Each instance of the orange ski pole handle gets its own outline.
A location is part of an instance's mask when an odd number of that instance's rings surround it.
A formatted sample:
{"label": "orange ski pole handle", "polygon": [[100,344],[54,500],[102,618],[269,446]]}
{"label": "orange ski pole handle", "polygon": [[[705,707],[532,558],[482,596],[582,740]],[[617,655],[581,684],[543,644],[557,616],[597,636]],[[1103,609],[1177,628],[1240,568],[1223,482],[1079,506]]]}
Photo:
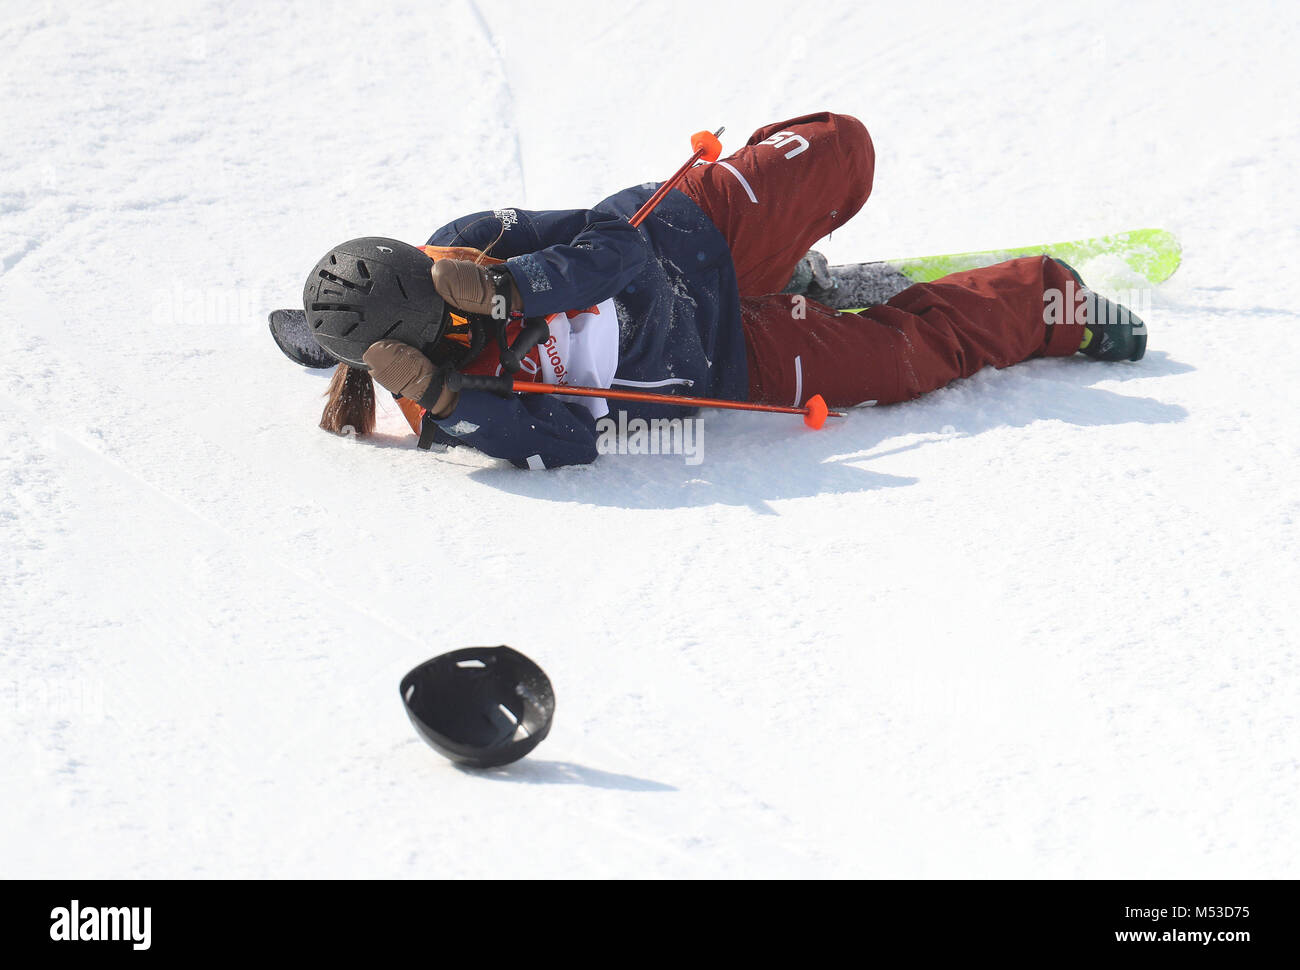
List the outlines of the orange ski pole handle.
{"label": "orange ski pole handle", "polygon": [[686,407],[700,407],[804,415],[804,424],[814,429],[821,429],[828,417],[845,417],[845,412],[831,411],[821,395],[813,395],[804,407],[786,407],[703,397],[683,396],[576,386],[544,384],[515,380],[512,388],[514,392],[600,398],[676,405]]}
{"label": "orange ski pole handle", "polygon": [[721,127],[715,132],[702,131],[694,134],[690,140],[695,152],[669,180],[665,181],[628,221],[634,227],[638,227],[667,194],[696,163],[702,159],[708,162],[716,161],[721,152],[720,135],[725,131],[725,127]]}

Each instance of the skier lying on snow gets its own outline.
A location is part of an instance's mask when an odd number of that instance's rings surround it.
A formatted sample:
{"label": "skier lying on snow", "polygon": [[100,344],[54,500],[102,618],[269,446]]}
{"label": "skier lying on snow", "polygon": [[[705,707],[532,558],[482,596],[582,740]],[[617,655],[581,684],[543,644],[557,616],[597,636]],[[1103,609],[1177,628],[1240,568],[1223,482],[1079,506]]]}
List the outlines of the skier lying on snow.
{"label": "skier lying on snow", "polygon": [[[336,372],[321,426],[337,432],[348,426],[364,434],[374,428],[373,379],[393,393],[422,440],[464,443],[525,468],[593,462],[597,455],[597,420],[610,412],[606,400],[449,389],[448,374],[499,374],[498,320],[515,310],[511,341],[524,318],[550,317],[550,338],[530,351],[516,377],[561,384],[640,389],[796,406],[818,392],[831,407],[906,401],[991,365],[1001,368],[1029,358],[1083,353],[1105,360],[1141,359],[1147,342],[1141,321],[1127,313],[1101,318],[1071,266],[1046,256],[1023,258],[911,286],[885,303],[844,313],[807,299],[801,307],[781,292],[812,245],[855,215],[871,193],[874,148],[863,123],[846,115],[819,112],[760,128],[737,153],[719,162],[692,168],[639,228],[628,221],[657,186],[648,184],[621,191],[588,210],[534,211],[504,209],[464,216],[434,233],[411,268],[387,247],[341,246],[324,257],[309,278],[304,298],[317,341],[345,364]],[[346,292],[368,291],[391,271],[403,298],[417,304],[411,312],[361,315],[330,303]],[[1045,293],[1074,293],[1093,316],[1067,311],[1045,324]],[[680,417],[681,407],[634,403],[628,417]]]}

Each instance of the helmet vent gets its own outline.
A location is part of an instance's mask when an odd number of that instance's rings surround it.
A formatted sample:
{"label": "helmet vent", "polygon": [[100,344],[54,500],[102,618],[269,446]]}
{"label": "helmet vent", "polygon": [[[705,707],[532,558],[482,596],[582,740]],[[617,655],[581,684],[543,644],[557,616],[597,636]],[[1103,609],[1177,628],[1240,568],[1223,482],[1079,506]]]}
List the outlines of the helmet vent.
{"label": "helmet vent", "polygon": [[373,280],[368,279],[364,284],[360,284],[347,280],[323,269],[318,273],[321,278],[347,288],[357,290],[365,294],[369,295],[373,286]]}
{"label": "helmet vent", "polygon": [[360,308],[346,304],[312,303],[311,308],[312,312],[333,311],[350,312],[355,313],[359,322],[364,321],[365,317],[364,313]]}
{"label": "helmet vent", "polygon": [[381,335],[378,339],[382,340],[387,338],[402,325],[403,321],[399,319]]}
{"label": "helmet vent", "polygon": [[408,296],[400,276],[395,276],[394,280],[404,300],[409,300]]}
{"label": "helmet vent", "polygon": [[357,270],[360,276],[367,280],[371,278],[370,274],[363,260],[358,259],[356,263]]}

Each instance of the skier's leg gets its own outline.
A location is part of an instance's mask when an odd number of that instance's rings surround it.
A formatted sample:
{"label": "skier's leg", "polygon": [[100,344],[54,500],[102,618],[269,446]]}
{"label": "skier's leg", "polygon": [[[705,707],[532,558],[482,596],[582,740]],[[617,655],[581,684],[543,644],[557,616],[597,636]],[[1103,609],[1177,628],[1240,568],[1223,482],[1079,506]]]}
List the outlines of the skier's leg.
{"label": "skier's leg", "polygon": [[1077,294],[1068,270],[1047,257],[1028,257],[984,268],[950,275],[932,283],[916,284],[886,303],[855,313],[838,312],[799,296],[775,295],[742,299],[742,321],[746,338],[751,401],[800,407],[813,394],[821,394],[830,406],[850,406],[868,401],[884,404],[909,400],[989,365],[1002,367],[1037,356],[1066,356],[1078,351],[1084,328],[1069,311],[1047,325],[1055,294]]}
{"label": "skier's leg", "polygon": [[848,221],[863,205],[871,191],[874,168],[874,147],[863,123],[852,117],[823,111],[759,128],[738,152],[714,164],[691,168],[678,187],[704,210],[729,243],[742,297],[779,293],[790,279],[798,262],[816,241]]}

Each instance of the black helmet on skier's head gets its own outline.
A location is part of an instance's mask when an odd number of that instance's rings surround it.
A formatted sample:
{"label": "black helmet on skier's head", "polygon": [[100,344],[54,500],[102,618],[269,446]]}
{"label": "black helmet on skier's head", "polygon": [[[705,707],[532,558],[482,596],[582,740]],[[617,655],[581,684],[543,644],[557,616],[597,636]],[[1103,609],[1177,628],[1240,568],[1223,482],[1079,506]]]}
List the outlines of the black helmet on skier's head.
{"label": "black helmet on skier's head", "polygon": [[313,268],[304,286],[303,302],[309,328],[319,345],[342,363],[366,370],[362,355],[375,342],[389,338],[415,347],[436,363],[460,366],[479,354],[487,342],[489,320],[453,312],[437,292],[429,272],[433,259],[421,249],[396,240],[380,237],[353,239],[331,249]]}

